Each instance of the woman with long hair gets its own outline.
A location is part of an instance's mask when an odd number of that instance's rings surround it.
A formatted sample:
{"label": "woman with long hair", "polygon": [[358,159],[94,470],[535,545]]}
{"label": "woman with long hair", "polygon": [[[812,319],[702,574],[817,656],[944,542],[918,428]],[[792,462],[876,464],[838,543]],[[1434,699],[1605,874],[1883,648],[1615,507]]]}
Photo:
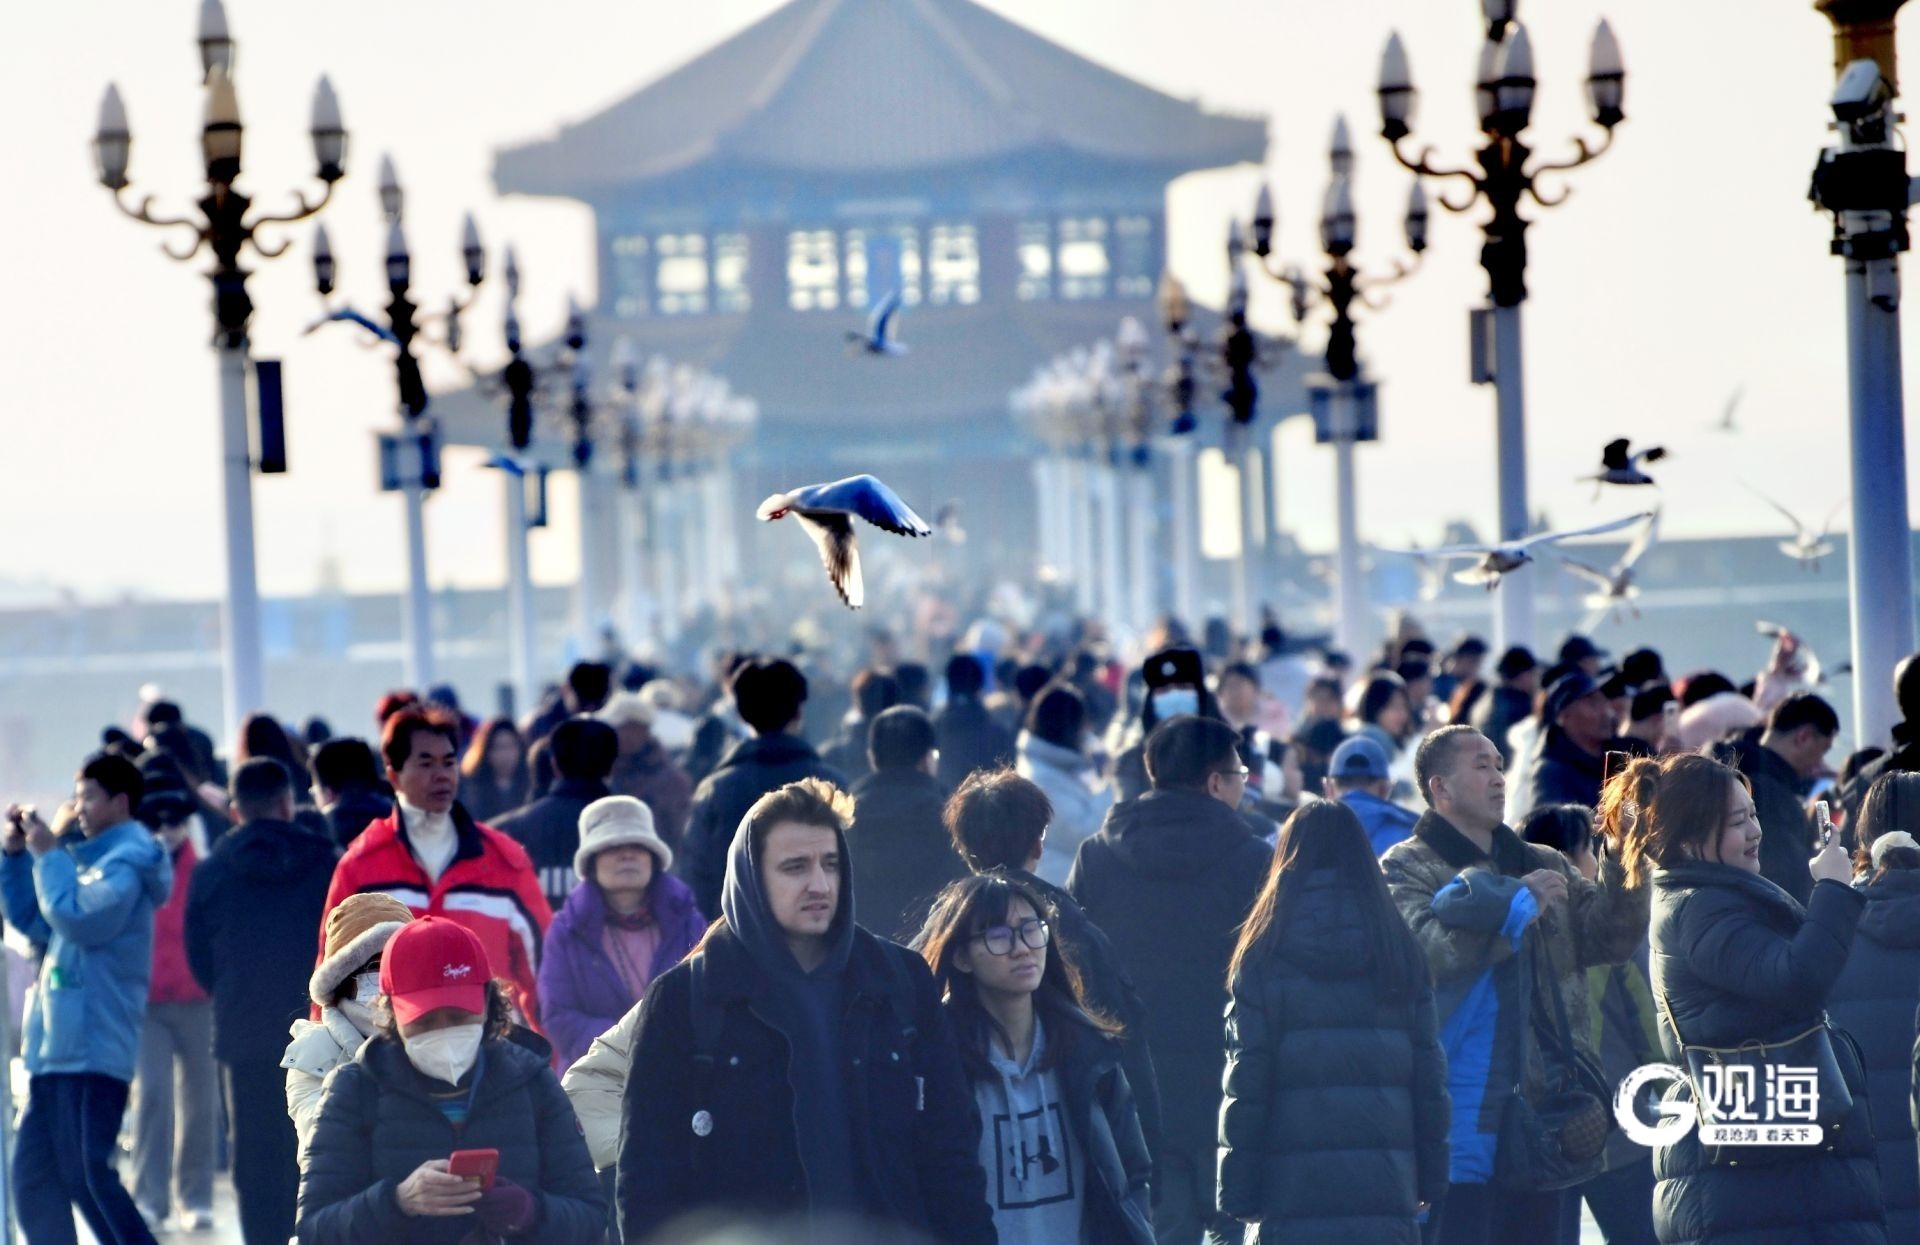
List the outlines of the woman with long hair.
{"label": "woman with long hair", "polygon": [[1128,1080],[1121,1068],[1117,1023],[1086,1008],[1076,967],[1052,950],[1052,907],[1032,888],[997,872],[954,881],[938,897],[916,942],[935,975],[983,1121],[979,1149],[996,1230],[1002,1244],[1152,1245],[1154,1238],[1148,1212],[1150,1164]]}
{"label": "woman with long hair", "polygon": [[[1603,789],[1601,818],[1633,885],[1651,883],[1651,976],[1662,1042],[1670,1064],[1686,1066],[1686,1047],[1730,1048],[1800,1039],[1822,1024],[1824,1006],[1842,970],[1866,901],[1847,884],[1852,870],[1837,840],[1829,843],[1808,861],[1813,887],[1805,908],[1759,872],[1760,827],[1745,776],[1719,762],[1691,753],[1633,761]],[[1733,1145],[1706,1150],[1697,1128],[1655,1150],[1654,1226],[1662,1243],[1764,1242],[1882,1245],[1887,1241],[1865,1078],[1844,1035],[1815,1034],[1829,1041],[1853,1104],[1828,1148],[1775,1146],[1734,1164],[1725,1162]],[[1691,1103],[1698,1086],[1677,1089]]]}
{"label": "woman with long hair", "polygon": [[1866,1072],[1883,1199],[1892,1240],[1920,1242],[1920,1163],[1912,1120],[1913,1087],[1912,1060],[1916,1037],[1916,1013],[1920,1008],[1920,840],[1920,773],[1889,772],[1870,785],[1853,826],[1857,840],[1854,859],[1855,885],[1867,901],[1845,967],[1833,989],[1829,1010],[1832,1021],[1859,1042]]}
{"label": "woman with long hair", "polygon": [[1304,805],[1286,820],[1263,888],[1242,929],[1229,966],[1225,1093],[1220,1126],[1219,1205],[1224,1214],[1258,1225],[1261,1242],[1412,1245],[1420,1239],[1416,1218],[1443,1196],[1448,1186],[1450,1102],[1427,961],[1394,906],[1366,833],[1353,812],[1335,800]]}
{"label": "woman with long hair", "polygon": [[486,823],[499,815],[520,807],[533,799],[527,747],[518,729],[508,717],[495,717],[486,721],[476,730],[461,762],[460,803],[476,821]]}

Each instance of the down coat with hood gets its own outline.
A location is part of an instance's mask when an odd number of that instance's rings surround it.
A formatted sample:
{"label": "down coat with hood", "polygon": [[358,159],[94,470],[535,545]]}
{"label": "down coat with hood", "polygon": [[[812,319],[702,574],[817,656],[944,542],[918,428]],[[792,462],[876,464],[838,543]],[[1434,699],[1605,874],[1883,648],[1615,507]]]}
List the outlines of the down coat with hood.
{"label": "down coat with hood", "polygon": [[696,788],[679,867],[687,881],[693,886],[696,904],[702,913],[717,913],[728,866],[729,844],[746,813],[760,797],[787,784],[809,777],[823,778],[846,790],[849,783],[841,771],[826,763],[806,740],[784,732],[740,740]]}
{"label": "down coat with hood", "polygon": [[[743,818],[729,850],[720,919],[694,953],[654,982],[641,1006],[625,1091],[616,1187],[620,1236],[637,1243],[684,1213],[703,1209],[752,1214],[855,1212],[957,1245],[992,1245],[995,1235],[977,1155],[979,1122],[952,1033],[928,968],[918,956],[855,925],[852,864],[844,834],[837,834],[841,883],[823,962],[810,973],[799,968],[762,887],[757,845]],[[694,1013],[696,1002],[719,1022],[703,1052]],[[911,1016],[898,1014],[901,981],[911,984]]]}
{"label": "down coat with hood", "polygon": [[168,897],[172,870],[166,853],[145,825],[130,819],[68,847],[57,847],[37,857],[25,852],[0,856],[0,897],[7,921],[45,951],[26,1015],[20,1050],[30,1075],[91,1073],[131,1082],[150,984],[154,912]]}
{"label": "down coat with hood", "polygon": [[498,1176],[532,1193],[537,1208],[530,1231],[507,1239],[527,1245],[598,1245],[607,1229],[605,1201],[569,1103],[542,1054],[510,1040],[485,1040],[476,1067],[461,1083],[472,1091],[466,1124],[455,1127],[431,1095],[446,1085],[416,1071],[398,1040],[379,1035],[328,1078],[301,1173],[297,1229],[299,1245],[448,1245],[477,1239],[473,1217],[413,1217],[401,1211],[395,1197],[399,1184],[423,1163],[462,1149],[497,1149]]}
{"label": "down coat with hood", "polygon": [[1023,730],[1017,738],[1016,772],[1042,788],[1054,811],[1053,819],[1047,828],[1038,873],[1055,886],[1064,882],[1070,871],[1080,843],[1098,830],[1116,798],[1112,786],[1095,786],[1097,778],[1094,760],[1083,751],[1066,748]]}
{"label": "down coat with hood", "polygon": [[1829,999],[1829,1019],[1859,1042],[1865,1066],[1882,1193],[1892,1241],[1920,1242],[1920,1164],[1913,1123],[1916,1010],[1920,1008],[1920,871],[1892,870],[1861,890],[1866,900],[1844,967]]}
{"label": "down coat with hood", "polygon": [[209,856],[193,870],[187,905],[187,955],[194,974],[214,999],[214,1054],[223,1062],[282,1061],[290,1025],[309,1009],[307,987],[313,961],[314,931],[320,927],[337,852],[332,842],[289,823],[262,819],[247,823],[222,838]]}
{"label": "down coat with hood", "polygon": [[[1544,1000],[1551,983],[1559,987],[1574,1041],[1591,1055],[1592,1027],[1588,1011],[1587,968],[1624,961],[1634,954],[1647,930],[1648,888],[1627,889],[1624,871],[1610,853],[1601,862],[1599,884],[1584,879],[1559,851],[1523,841],[1505,826],[1494,827],[1489,857],[1438,813],[1428,810],[1410,838],[1390,848],[1381,860],[1389,891],[1424,952],[1432,972],[1453,1113],[1450,1143],[1451,1182],[1484,1184],[1493,1177],[1500,1122],[1517,1085],[1536,1094],[1546,1081],[1536,1022],[1515,1028],[1523,965],[1535,971],[1529,994]],[[1535,869],[1550,869],[1565,878],[1568,894],[1542,912],[1521,879]],[[1518,1030],[1526,1039],[1517,1045],[1510,1035]]]}
{"label": "down coat with hood", "polygon": [[[1866,899],[1836,880],[1816,882],[1806,909],[1762,876],[1722,863],[1695,860],[1655,871],[1650,965],[1656,999],[1661,1001],[1660,1033],[1670,1063],[1684,1062],[1674,1025],[1692,1045],[1729,1046],[1753,1040],[1778,1042],[1815,1024],[1845,962]],[[1855,1102],[1842,1126],[1838,1150],[1779,1163],[1741,1168],[1706,1164],[1696,1131],[1654,1152],[1654,1222],[1661,1245],[1885,1245],[1888,1239],[1882,1209],[1867,1085],[1847,1043],[1835,1040],[1835,1051]],[[1687,1097],[1685,1086],[1675,1086],[1666,1095]]]}
{"label": "down coat with hood", "polygon": [[1353,887],[1330,869],[1303,876],[1280,933],[1246,961],[1232,984],[1226,1031],[1226,1098],[1220,1124],[1219,1203],[1225,1214],[1259,1225],[1262,1245],[1417,1245],[1417,1203],[1437,1204],[1448,1185],[1449,1098],[1432,988],[1423,978],[1411,999],[1382,999],[1378,990]]}
{"label": "down coat with hood", "polygon": [[1271,860],[1271,848],[1254,836],[1238,812],[1199,791],[1157,790],[1111,810],[1101,830],[1082,844],[1066,889],[1106,934],[1145,1006],[1147,1035],[1163,1096],[1162,1149],[1211,1155],[1215,1147],[1223,1068],[1222,1019],[1227,999],[1226,973],[1239,928],[1251,909]]}

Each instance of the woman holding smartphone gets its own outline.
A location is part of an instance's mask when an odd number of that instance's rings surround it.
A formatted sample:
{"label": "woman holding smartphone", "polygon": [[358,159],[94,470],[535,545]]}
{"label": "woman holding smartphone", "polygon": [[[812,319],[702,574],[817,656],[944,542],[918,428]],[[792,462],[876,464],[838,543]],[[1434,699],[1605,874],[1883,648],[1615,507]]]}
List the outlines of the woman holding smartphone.
{"label": "woman holding smartphone", "polygon": [[450,1245],[470,1238],[561,1245],[596,1245],[606,1228],[605,1203],[570,1104],[544,1057],[506,1039],[511,1016],[503,986],[487,979],[486,952],[474,934],[449,919],[425,916],[394,933],[380,958],[381,1014],[376,1035],[328,1079],[302,1168],[297,1230],[302,1245]]}

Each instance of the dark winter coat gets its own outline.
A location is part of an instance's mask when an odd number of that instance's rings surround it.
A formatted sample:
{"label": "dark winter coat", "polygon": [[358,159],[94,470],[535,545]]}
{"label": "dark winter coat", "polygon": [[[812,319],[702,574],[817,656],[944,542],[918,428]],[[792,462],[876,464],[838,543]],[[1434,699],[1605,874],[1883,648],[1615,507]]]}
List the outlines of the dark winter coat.
{"label": "dark winter coat", "polygon": [[[1689,861],[1655,871],[1653,882],[1651,966],[1655,997],[1662,1001],[1661,1033],[1669,1063],[1684,1063],[1674,1024],[1690,1045],[1719,1046],[1785,1039],[1814,1024],[1843,968],[1866,899],[1840,882],[1818,882],[1805,910],[1766,878],[1719,862]],[[1856,1105],[1843,1124],[1840,1150],[1775,1164],[1743,1167],[1708,1166],[1695,1131],[1655,1152],[1655,1226],[1662,1245],[1886,1245],[1866,1085],[1844,1042],[1835,1046]],[[1689,1096],[1683,1086],[1668,1093]]]}
{"label": "dark winter coat", "polygon": [[1159,789],[1111,810],[1100,832],[1082,843],[1066,889],[1107,935],[1145,1005],[1155,1068],[1167,1094],[1163,1104],[1163,1150],[1213,1153],[1224,1059],[1221,1018],[1226,1004],[1226,971],[1237,936],[1264,879],[1272,853],[1233,809],[1201,792]]}
{"label": "dark winter coat", "polygon": [[779,733],[747,739],[737,744],[696,790],[684,846],[683,875],[693,887],[696,903],[702,912],[718,912],[729,846],[740,821],[760,796],[800,779],[819,776],[844,788],[847,781],[840,771],[825,763],[808,743],[794,735]]}
{"label": "dark winter coat", "polygon": [[519,809],[488,823],[520,844],[527,853],[548,903],[557,910],[565,902],[578,879],[574,871],[574,858],[579,846],[579,817],[589,804],[612,793],[603,782],[561,777],[554,783],[548,794]]}
{"label": "dark winter coat", "polygon": [[491,769],[487,768],[475,775],[463,775],[458,794],[459,802],[476,821],[498,826],[496,819],[527,804],[530,791],[530,779],[502,786],[495,782]]}
{"label": "dark winter coat", "polygon": [[[624,1101],[617,1197],[623,1238],[637,1242],[682,1213],[706,1206],[731,1212],[797,1212],[808,1207],[807,1175],[801,1164],[790,1059],[790,1038],[763,1018],[775,1011],[769,982],[728,927],[711,934],[703,948],[706,997],[725,1012],[704,1101],[696,1101],[695,1039],[692,1025],[690,959],[656,980],[642,1006]],[[977,1154],[977,1115],[929,972],[917,957],[860,929],[855,936],[845,975],[842,1033],[857,1175],[878,1216],[966,1245],[993,1241]],[[915,1015],[904,1023],[889,1006],[889,970],[883,957],[903,958],[914,985]],[[697,1109],[708,1112],[712,1131],[702,1138],[688,1127]]]}
{"label": "dark winter coat", "polygon": [[1866,902],[1843,970],[1829,998],[1829,1018],[1858,1041],[1865,1064],[1882,1193],[1892,1241],[1920,1243],[1920,1170],[1913,1125],[1916,1008],[1920,1006],[1920,871],[1895,870],[1863,890]]}
{"label": "dark winter coat", "polygon": [[1026,871],[1008,870],[1009,876],[1030,886],[1053,906],[1053,946],[1079,971],[1084,1001],[1090,1008],[1119,1021],[1124,1029],[1119,1041],[1122,1067],[1126,1074],[1150,1155],[1159,1153],[1163,1124],[1159,1083],[1147,1035],[1146,1006],[1106,933],[1090,920],[1070,893]]}
{"label": "dark winter coat", "polygon": [[870,719],[848,719],[834,735],[820,747],[819,752],[823,761],[843,774],[848,782],[855,782],[873,772],[867,749]]}
{"label": "dark winter coat", "polygon": [[1604,767],[1604,755],[1585,752],[1558,726],[1547,728],[1538,754],[1528,776],[1528,799],[1521,813],[1554,804],[1576,804],[1592,809],[1599,805]]}
{"label": "dark winter coat", "polygon": [[938,780],[950,789],[956,788],[974,770],[1011,764],[1014,757],[1014,738],[977,699],[967,697],[952,699],[934,718],[936,745],[939,753]]}
{"label": "dark winter coat", "polygon": [[[538,977],[542,1025],[558,1053],[560,1072],[585,1054],[594,1039],[613,1026],[636,1002],[604,949],[603,938],[607,912],[601,888],[590,880],[580,882],[555,915],[546,937]],[[648,894],[651,911],[660,935],[651,963],[649,981],[656,978],[682,959],[697,943],[709,924],[694,904],[691,889],[680,879],[657,871]]]}
{"label": "dark winter coat", "polygon": [[1803,801],[1805,784],[1783,757],[1750,738],[1734,744],[1736,765],[1750,782],[1755,811],[1763,832],[1760,850],[1761,874],[1805,906],[1813,885],[1807,861],[1817,851],[1812,824]]}
{"label": "dark winter coat", "polygon": [[1496,685],[1475,705],[1471,715],[1471,724],[1494,743],[1504,760],[1510,763],[1513,759],[1507,737],[1513,726],[1532,715],[1532,696],[1519,689]]}
{"label": "dark winter coat", "polygon": [[214,1054],[224,1062],[267,1061],[277,1066],[285,1052],[290,1024],[308,1014],[307,982],[314,965],[314,938],[319,931],[338,852],[332,843],[286,822],[256,819],[227,834],[195,868],[189,886],[185,922],[185,945],[191,972],[213,999]]}
{"label": "dark winter coat", "polygon": [[606,1230],[606,1206],[572,1107],[543,1056],[509,1041],[486,1040],[475,1075],[479,1077],[467,1123],[456,1129],[429,1095],[443,1084],[416,1072],[396,1039],[376,1036],[328,1077],[303,1166],[298,1199],[298,1238],[302,1245],[453,1245],[477,1229],[472,1216],[414,1217],[402,1213],[394,1196],[399,1184],[426,1160],[444,1159],[456,1149],[497,1149],[498,1175],[535,1195],[536,1223],[527,1233],[510,1238],[517,1245],[597,1245]]}
{"label": "dark winter coat", "polygon": [[1300,878],[1282,929],[1250,957],[1232,986],[1226,1021],[1226,1097],[1220,1119],[1219,1204],[1225,1214],[1261,1225],[1261,1241],[1293,1245],[1416,1245],[1418,1202],[1437,1203],[1448,1186],[1450,1107],[1445,1056],[1440,1045],[1433,992],[1423,975],[1412,998],[1391,1000],[1380,997],[1353,886],[1330,870]]}
{"label": "dark winter coat", "polygon": [[339,800],[323,814],[333,841],[339,848],[344,849],[373,821],[386,817],[393,812],[394,801],[382,792],[369,788],[355,788],[342,793]]}
{"label": "dark winter coat", "polygon": [[906,942],[919,932],[934,897],[949,883],[970,872],[954,847],[941,818],[947,791],[937,779],[917,769],[886,769],[872,773],[853,785],[854,815],[846,837],[861,871],[856,920],[882,936]]}
{"label": "dark winter coat", "polygon": [[639,752],[619,760],[607,783],[614,793],[631,796],[644,802],[653,814],[656,830],[672,850],[679,851],[691,809],[693,782],[655,739]]}

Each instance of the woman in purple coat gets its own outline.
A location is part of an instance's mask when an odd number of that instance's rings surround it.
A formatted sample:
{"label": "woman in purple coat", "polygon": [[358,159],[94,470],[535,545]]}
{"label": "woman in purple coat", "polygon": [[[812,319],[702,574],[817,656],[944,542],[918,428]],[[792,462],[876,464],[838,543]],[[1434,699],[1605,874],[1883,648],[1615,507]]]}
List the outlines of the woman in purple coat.
{"label": "woman in purple coat", "polygon": [[580,814],[580,843],[574,862],[579,881],[548,929],[538,979],[541,1016],[547,1035],[558,1053],[562,1072],[587,1051],[593,1039],[612,1027],[642,997],[651,981],[679,961],[700,939],[709,923],[698,910],[689,886],[667,873],[673,854],[656,831],[650,809],[638,799],[614,795],[591,802]]}

